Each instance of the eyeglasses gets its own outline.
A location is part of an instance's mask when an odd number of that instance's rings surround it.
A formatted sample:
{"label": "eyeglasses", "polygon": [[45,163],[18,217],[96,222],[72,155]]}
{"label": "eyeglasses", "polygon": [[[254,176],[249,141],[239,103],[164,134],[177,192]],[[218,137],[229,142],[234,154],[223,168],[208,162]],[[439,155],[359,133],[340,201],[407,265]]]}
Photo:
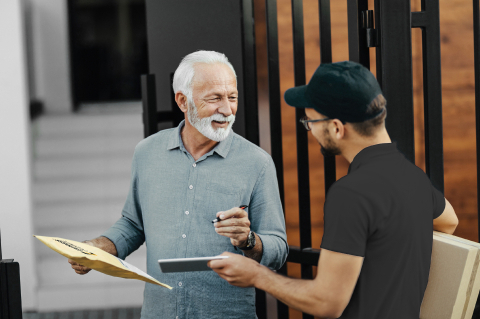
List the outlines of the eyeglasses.
{"label": "eyeglasses", "polygon": [[323,121],[331,120],[331,118],[318,119],[314,120],[309,120],[307,116],[300,118],[300,121],[304,126],[307,131],[310,131],[311,129],[309,123],[313,123]]}

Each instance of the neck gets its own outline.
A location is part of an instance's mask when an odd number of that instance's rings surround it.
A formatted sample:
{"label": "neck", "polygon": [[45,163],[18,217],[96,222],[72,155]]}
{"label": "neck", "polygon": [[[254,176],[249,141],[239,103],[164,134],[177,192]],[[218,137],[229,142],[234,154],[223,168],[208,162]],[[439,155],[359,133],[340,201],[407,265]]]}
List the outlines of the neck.
{"label": "neck", "polygon": [[184,127],[182,128],[181,135],[182,141],[187,151],[191,154],[195,161],[196,161],[215,147],[219,142],[214,141],[209,139],[199,132],[195,127],[191,125],[186,117]]}
{"label": "neck", "polygon": [[351,141],[346,142],[346,144],[342,150],[342,155],[350,164],[357,154],[365,148],[371,146],[379,144],[387,143],[391,143],[391,140],[385,128],[384,128],[372,137],[368,138],[357,137]]}

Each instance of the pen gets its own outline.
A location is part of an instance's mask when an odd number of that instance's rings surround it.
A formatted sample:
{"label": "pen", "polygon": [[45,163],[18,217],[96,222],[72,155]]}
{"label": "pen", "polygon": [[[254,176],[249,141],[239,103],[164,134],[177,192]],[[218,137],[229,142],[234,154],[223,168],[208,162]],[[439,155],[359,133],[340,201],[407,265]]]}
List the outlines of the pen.
{"label": "pen", "polygon": [[[213,223],[217,222],[222,221],[218,216],[216,219],[212,220],[212,224]],[[242,205],[238,207],[241,209],[249,208],[248,207],[248,205]]]}

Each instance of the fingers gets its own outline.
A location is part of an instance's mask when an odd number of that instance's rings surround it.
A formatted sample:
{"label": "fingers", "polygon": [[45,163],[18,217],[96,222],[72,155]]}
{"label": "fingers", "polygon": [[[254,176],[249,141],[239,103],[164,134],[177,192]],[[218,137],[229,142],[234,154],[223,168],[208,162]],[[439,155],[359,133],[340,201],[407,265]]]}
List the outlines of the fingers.
{"label": "fingers", "polygon": [[224,212],[218,212],[217,215],[222,221],[214,223],[215,231],[220,235],[230,238],[232,245],[237,246],[242,246],[246,241],[248,237],[250,230],[250,222],[248,218],[248,214],[242,209],[236,207]]}
{"label": "fingers", "polygon": [[227,266],[230,260],[236,256],[236,255],[229,252],[225,252],[220,255],[221,256],[227,256],[230,258],[216,260],[212,260],[207,263],[208,267],[209,267],[215,270],[216,269],[218,270],[223,268]]}
{"label": "fingers", "polygon": [[91,270],[90,268],[83,266],[74,261],[75,260],[68,259],[68,261],[71,265],[71,268],[75,270],[76,273],[81,275],[86,274]]}
{"label": "fingers", "polygon": [[248,217],[248,215],[246,211],[237,207],[235,207],[231,209],[230,210],[218,212],[215,217],[219,217],[222,221],[233,217],[238,218]]}
{"label": "fingers", "polygon": [[239,234],[243,234],[247,233],[247,237],[250,230],[251,229],[247,226],[219,226],[217,227],[216,225],[215,229],[218,234],[233,234],[231,235]]}

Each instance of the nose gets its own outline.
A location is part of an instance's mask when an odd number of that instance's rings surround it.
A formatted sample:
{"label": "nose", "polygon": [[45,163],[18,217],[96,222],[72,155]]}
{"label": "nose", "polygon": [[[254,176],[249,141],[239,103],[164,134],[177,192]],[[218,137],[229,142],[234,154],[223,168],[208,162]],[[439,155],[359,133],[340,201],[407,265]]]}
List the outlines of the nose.
{"label": "nose", "polygon": [[231,115],[233,112],[232,108],[228,100],[228,98],[226,99],[222,99],[218,108],[217,111],[219,113],[226,117]]}

